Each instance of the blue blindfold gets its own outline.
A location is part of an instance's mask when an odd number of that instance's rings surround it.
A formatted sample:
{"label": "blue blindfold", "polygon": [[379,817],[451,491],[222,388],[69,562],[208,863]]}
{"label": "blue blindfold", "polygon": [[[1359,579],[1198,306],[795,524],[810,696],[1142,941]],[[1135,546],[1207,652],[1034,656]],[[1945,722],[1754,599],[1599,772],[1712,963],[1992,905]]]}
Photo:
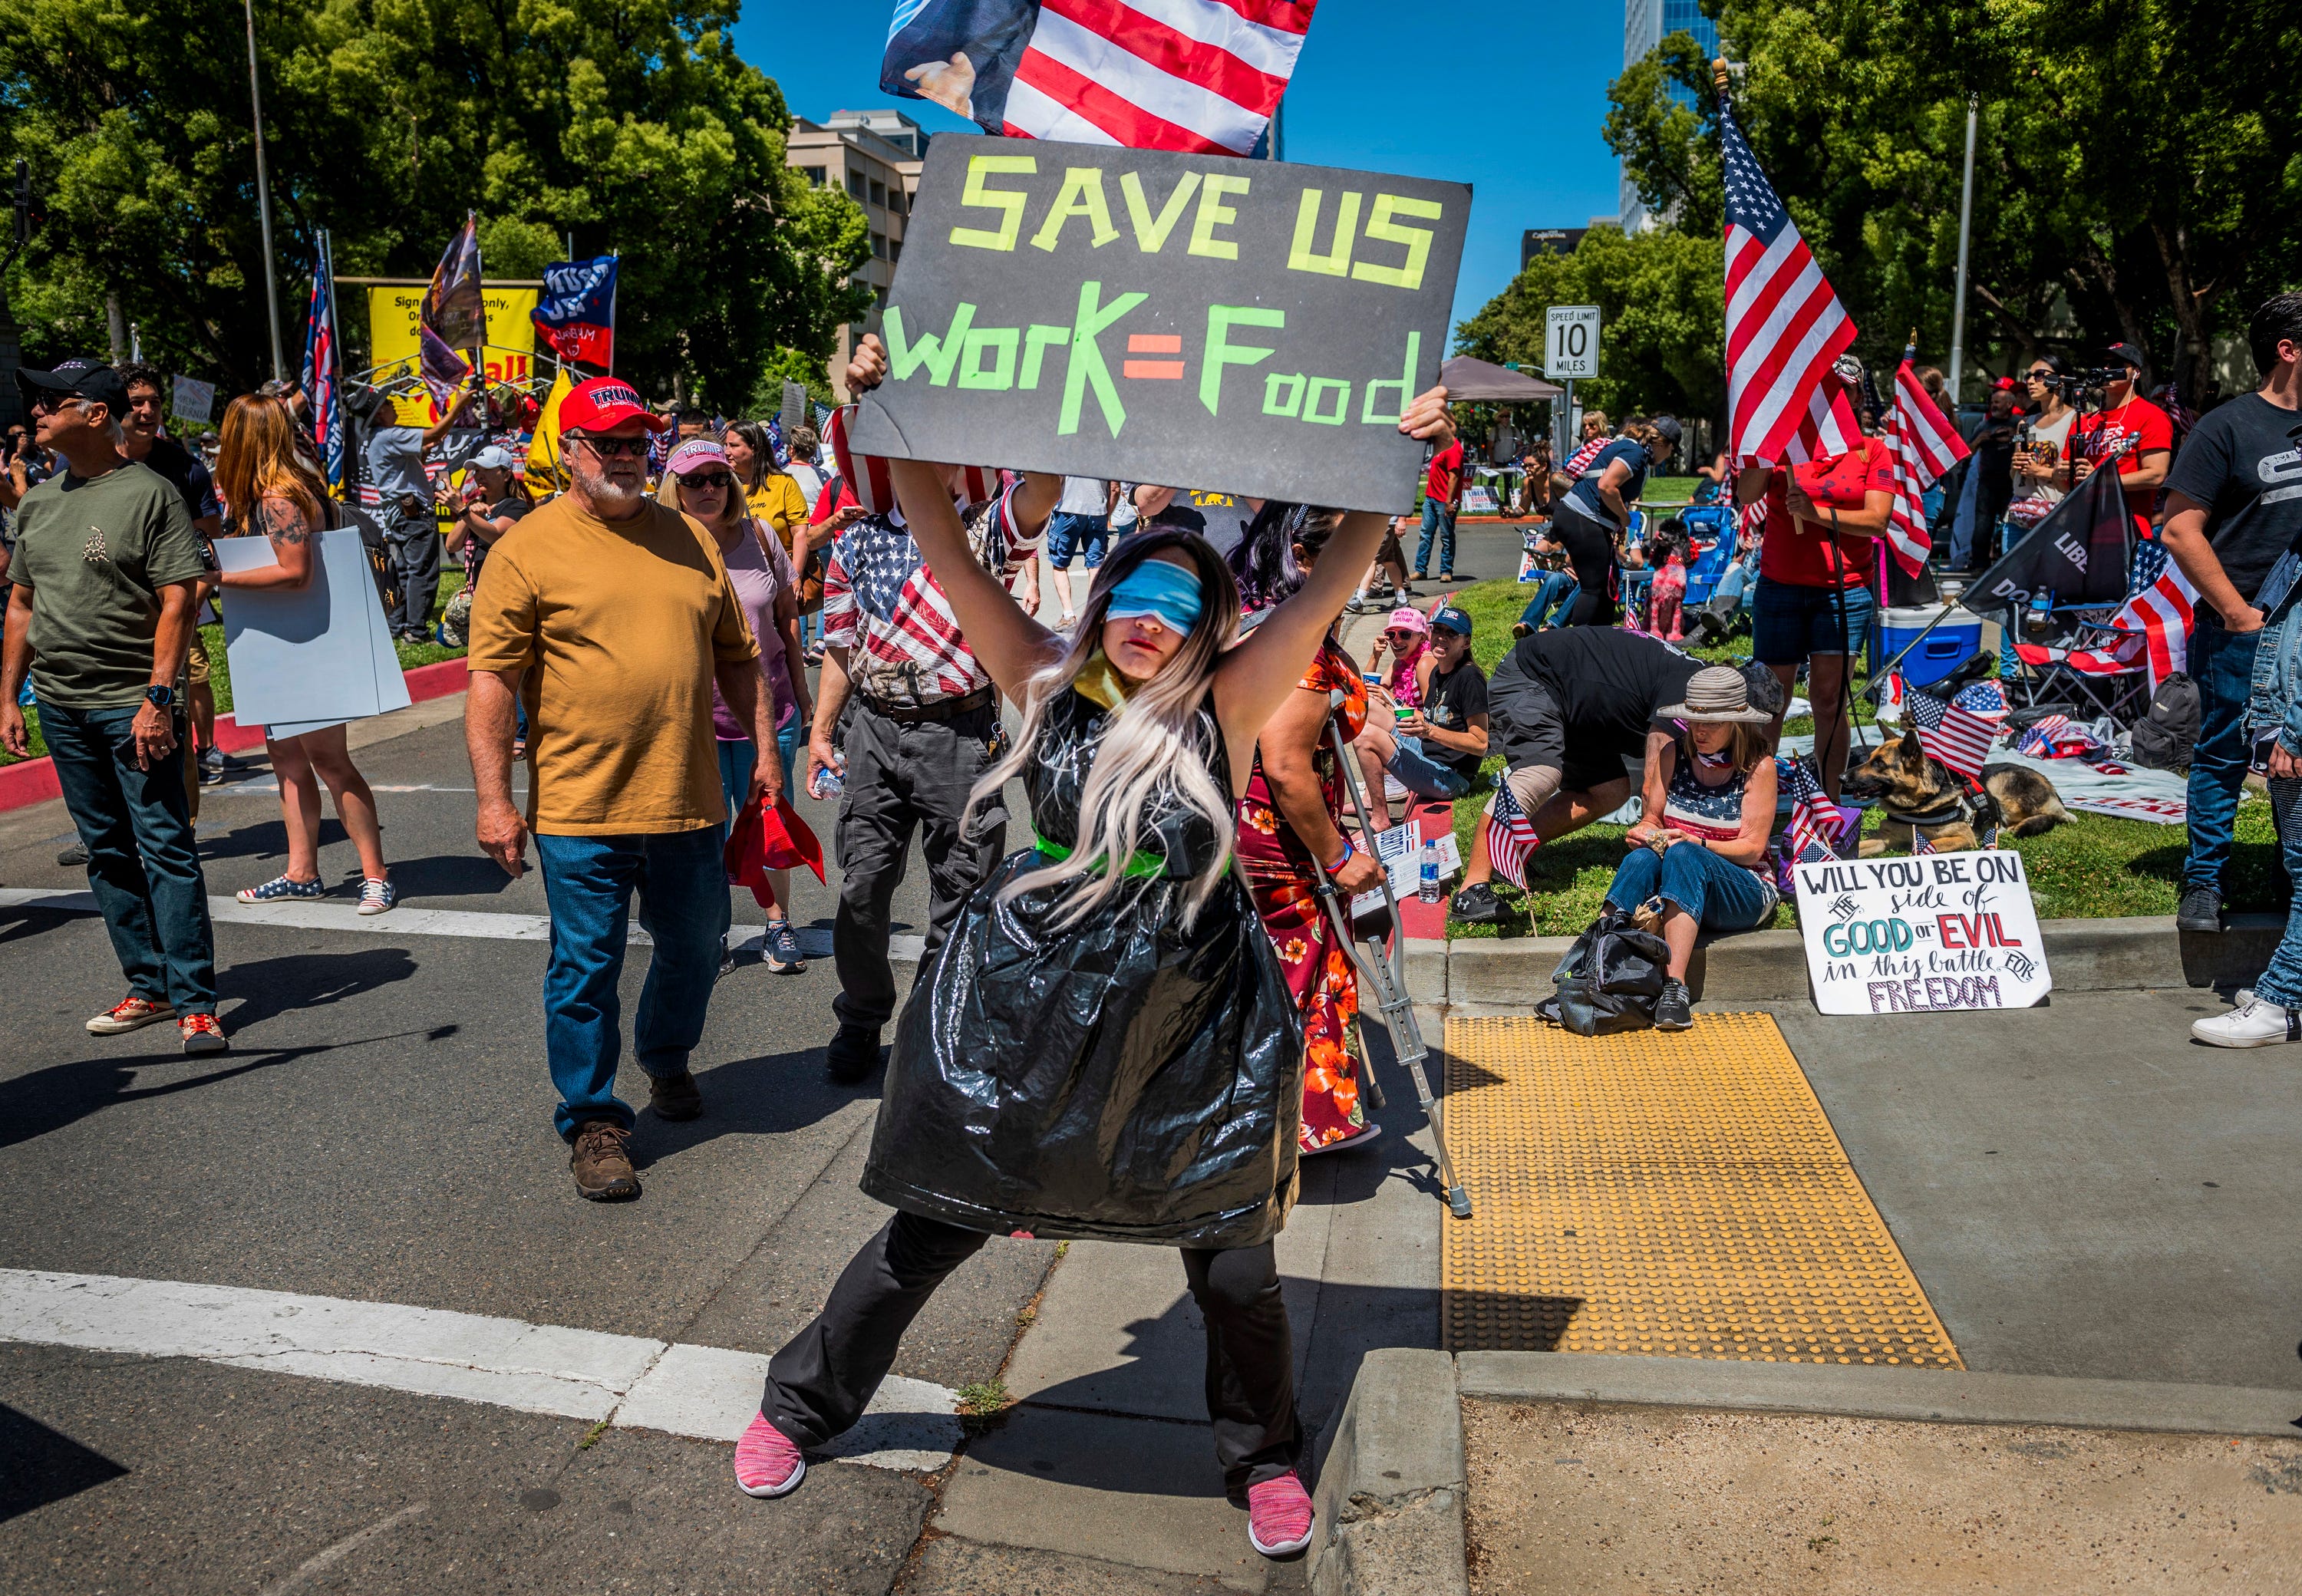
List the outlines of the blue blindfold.
{"label": "blue blindfold", "polygon": [[1197,574],[1166,560],[1148,558],[1113,586],[1106,615],[1107,618],[1118,620],[1147,617],[1156,618],[1163,626],[1181,634],[1191,632],[1203,611],[1203,595]]}

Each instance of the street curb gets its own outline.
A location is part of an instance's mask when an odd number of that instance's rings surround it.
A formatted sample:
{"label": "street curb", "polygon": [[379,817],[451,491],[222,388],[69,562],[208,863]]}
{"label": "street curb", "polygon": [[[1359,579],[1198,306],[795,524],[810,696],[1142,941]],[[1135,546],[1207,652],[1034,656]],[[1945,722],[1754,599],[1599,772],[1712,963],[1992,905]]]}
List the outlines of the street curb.
{"label": "street curb", "polygon": [[[2284,917],[2264,913],[2231,914],[2222,934],[2179,932],[2170,916],[2054,920],[2041,923],[2054,991],[2063,993],[2168,987],[2232,987],[2250,984],[2266,966],[2284,931]],[[1416,1003],[1440,1017],[1522,1013],[1551,991],[1551,974],[1575,939],[1553,937],[1409,943],[1408,987]],[[1723,1004],[1801,1001],[1811,997],[1803,945],[1796,930],[1769,930],[1719,937],[1701,943],[1688,970],[1688,985],[1697,999]]]}
{"label": "street curb", "polygon": [[1465,1352],[1456,1358],[1462,1398],[1511,1401],[1567,1401],[1839,1415],[1876,1419],[1976,1424],[2022,1424],[2129,1431],[2296,1438],[2302,1433],[2302,1390],[1848,1365],[1802,1365],[1632,1356],[1533,1352]]}
{"label": "street curb", "polygon": [[[45,756],[0,767],[0,814],[62,796],[52,760]],[[419,667],[404,672],[412,705],[465,691],[469,682],[466,660],[458,658]],[[265,740],[261,726],[240,726],[234,716],[219,716],[215,723],[215,745],[230,754],[261,747]]]}
{"label": "street curb", "polygon": [[1441,1351],[1382,1348],[1365,1354],[1340,1417],[1314,1495],[1318,1531],[1308,1553],[1310,1586],[1315,1596],[1467,1596],[1464,1512],[1466,1468],[1454,1357]]}

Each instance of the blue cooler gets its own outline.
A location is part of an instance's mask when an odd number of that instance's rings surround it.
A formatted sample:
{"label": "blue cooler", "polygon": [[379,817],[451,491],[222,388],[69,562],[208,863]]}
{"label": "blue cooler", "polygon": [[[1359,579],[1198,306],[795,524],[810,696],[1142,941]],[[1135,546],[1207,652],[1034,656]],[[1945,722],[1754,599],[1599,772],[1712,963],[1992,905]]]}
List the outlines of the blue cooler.
{"label": "blue cooler", "polygon": [[[1956,606],[1936,605],[1907,608],[1888,608],[1878,611],[1870,634],[1870,670],[1874,676],[1925,632],[1899,668],[1908,685],[1925,685],[1945,677],[1981,648],[1983,618]],[[1947,610],[1951,617],[1927,633],[1928,624]]]}

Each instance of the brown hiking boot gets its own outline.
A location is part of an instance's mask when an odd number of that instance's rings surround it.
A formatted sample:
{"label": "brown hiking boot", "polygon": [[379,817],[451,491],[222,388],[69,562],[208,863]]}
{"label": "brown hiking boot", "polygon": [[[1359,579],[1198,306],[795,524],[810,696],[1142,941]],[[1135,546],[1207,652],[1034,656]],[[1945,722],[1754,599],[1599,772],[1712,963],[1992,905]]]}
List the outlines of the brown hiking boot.
{"label": "brown hiking boot", "polygon": [[577,1128],[569,1163],[580,1196],[592,1201],[612,1201],[636,1198],[642,1189],[625,1147],[630,1133],[611,1121],[597,1120],[584,1122]]}
{"label": "brown hiking boot", "polygon": [[650,1105],[660,1119],[672,1121],[683,1121],[696,1119],[702,1112],[702,1101],[695,1079],[689,1071],[684,1070],[676,1075],[663,1077],[649,1076]]}

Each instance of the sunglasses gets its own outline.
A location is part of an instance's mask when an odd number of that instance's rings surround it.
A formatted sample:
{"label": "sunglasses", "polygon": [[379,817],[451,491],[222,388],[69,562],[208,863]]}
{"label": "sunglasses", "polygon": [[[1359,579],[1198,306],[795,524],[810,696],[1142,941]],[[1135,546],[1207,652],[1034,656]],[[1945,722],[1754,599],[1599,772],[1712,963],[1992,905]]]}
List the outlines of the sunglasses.
{"label": "sunglasses", "polygon": [[1423,634],[1412,629],[1390,629],[1384,634],[1387,637],[1396,641],[1413,641]]}
{"label": "sunglasses", "polygon": [[736,479],[729,473],[722,470],[703,474],[682,474],[680,479],[683,485],[693,489],[713,488],[726,490],[732,488]]}
{"label": "sunglasses", "polygon": [[29,408],[33,414],[54,414],[65,408],[80,406],[88,402],[84,397],[75,394],[58,394],[40,392],[32,399]]}
{"label": "sunglasses", "polygon": [[627,438],[598,437],[586,434],[577,434],[575,441],[588,446],[596,456],[603,459],[624,456],[644,458],[648,450],[650,440],[644,436]]}

